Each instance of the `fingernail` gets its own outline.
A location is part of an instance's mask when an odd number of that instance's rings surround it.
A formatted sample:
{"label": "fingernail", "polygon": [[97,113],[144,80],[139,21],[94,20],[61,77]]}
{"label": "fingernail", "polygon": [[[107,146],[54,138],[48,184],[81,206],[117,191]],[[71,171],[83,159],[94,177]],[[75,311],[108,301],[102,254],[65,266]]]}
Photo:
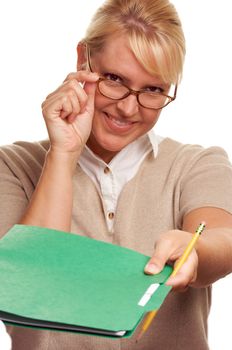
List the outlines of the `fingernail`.
{"label": "fingernail", "polygon": [[173,282],[172,278],[169,278],[165,283],[165,285],[170,286],[172,286]]}
{"label": "fingernail", "polygon": [[150,263],[148,264],[147,264],[145,268],[146,272],[148,272],[152,274],[155,274],[160,272],[160,268],[156,265],[154,263]]}
{"label": "fingernail", "polygon": [[99,75],[98,74],[94,72],[93,74],[92,72],[92,77],[96,78],[94,79],[99,79]]}

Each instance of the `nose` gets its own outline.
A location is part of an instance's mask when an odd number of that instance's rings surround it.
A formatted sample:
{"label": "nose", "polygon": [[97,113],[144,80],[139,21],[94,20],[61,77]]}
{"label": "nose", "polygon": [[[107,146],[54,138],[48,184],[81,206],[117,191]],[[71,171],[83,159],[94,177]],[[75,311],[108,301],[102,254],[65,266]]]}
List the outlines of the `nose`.
{"label": "nose", "polygon": [[138,100],[137,102],[137,97],[134,95],[129,95],[129,96],[117,102],[117,107],[121,114],[125,116],[125,117],[129,117],[135,115],[137,112],[138,114],[139,107]]}

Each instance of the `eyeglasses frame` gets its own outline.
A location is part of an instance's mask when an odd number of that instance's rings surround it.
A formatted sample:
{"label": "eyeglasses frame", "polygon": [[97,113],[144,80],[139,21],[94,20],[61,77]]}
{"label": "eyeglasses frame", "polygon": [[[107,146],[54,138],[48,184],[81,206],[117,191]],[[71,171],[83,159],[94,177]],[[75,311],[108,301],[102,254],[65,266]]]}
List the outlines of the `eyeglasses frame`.
{"label": "eyeglasses frame", "polygon": [[[144,108],[152,109],[154,110],[158,110],[162,109],[175,100],[177,95],[177,91],[178,85],[177,83],[175,84],[174,95],[172,96],[167,95],[163,93],[159,93],[158,95],[161,95],[167,98],[168,98],[169,101],[163,106],[159,108],[146,107],[141,104],[139,100],[139,95],[142,93],[149,93],[145,90],[133,90],[123,83],[117,83],[128,89],[128,91],[123,97],[119,98],[113,98],[106,95],[102,93],[99,87],[100,82],[102,81],[109,80],[104,77],[100,76],[97,82],[98,91],[105,97],[109,98],[113,100],[118,101],[122,100],[126,98],[130,95],[132,95],[136,96],[138,104]],[[86,45],[86,51],[87,65],[90,71],[93,72],[92,66],[91,65],[90,54],[90,50],[87,44]]]}

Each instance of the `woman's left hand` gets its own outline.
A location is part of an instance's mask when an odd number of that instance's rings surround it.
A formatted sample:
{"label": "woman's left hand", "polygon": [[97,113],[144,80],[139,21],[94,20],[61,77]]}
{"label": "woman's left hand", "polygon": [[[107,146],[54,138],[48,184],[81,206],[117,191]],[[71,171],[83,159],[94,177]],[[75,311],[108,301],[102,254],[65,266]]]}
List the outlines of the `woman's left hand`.
{"label": "woman's left hand", "polygon": [[[154,253],[146,266],[144,270],[146,274],[154,274],[158,273],[163,269],[165,264],[170,264],[175,266],[175,264],[182,255],[193,235],[189,232],[178,230],[171,230],[162,234],[156,243]],[[179,271],[175,276],[169,278],[166,284],[172,286],[173,290],[180,291],[184,291],[191,285],[195,282],[197,277],[198,261],[198,257],[197,253],[195,249],[193,249],[188,258]]]}

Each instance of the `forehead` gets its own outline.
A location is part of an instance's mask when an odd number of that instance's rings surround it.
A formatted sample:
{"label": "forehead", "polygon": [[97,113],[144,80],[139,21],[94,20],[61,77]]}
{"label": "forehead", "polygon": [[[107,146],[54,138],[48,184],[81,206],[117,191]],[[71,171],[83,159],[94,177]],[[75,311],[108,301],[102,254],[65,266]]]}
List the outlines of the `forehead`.
{"label": "forehead", "polygon": [[95,64],[97,65],[99,69],[108,70],[122,75],[127,77],[128,81],[133,81],[135,78],[141,80],[145,83],[164,83],[159,76],[149,73],[137,59],[132,51],[130,46],[129,39],[125,36],[113,36],[107,39],[105,43],[103,48],[98,52],[91,55],[94,59]]}

